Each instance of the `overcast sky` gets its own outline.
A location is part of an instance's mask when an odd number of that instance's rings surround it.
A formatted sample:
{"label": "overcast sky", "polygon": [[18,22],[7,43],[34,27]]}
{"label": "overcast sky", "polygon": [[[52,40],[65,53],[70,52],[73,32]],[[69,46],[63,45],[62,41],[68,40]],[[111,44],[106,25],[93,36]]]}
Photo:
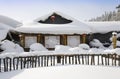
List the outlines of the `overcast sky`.
{"label": "overcast sky", "polygon": [[36,19],[38,17],[48,14],[49,12],[51,13],[53,11],[58,11],[66,14],[76,18],[77,19],[82,21],[87,20],[93,17],[99,16],[105,12],[106,11],[111,11],[116,10],[115,8],[120,2],[120,0],[0,0],[0,15],[3,15],[8,16],[19,21],[29,20],[32,19]]}

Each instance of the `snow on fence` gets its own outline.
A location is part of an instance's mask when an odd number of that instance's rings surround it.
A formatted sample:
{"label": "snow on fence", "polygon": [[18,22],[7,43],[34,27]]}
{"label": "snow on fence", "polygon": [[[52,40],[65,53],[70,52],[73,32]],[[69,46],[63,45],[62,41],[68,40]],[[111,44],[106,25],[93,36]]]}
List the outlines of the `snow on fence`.
{"label": "snow on fence", "polygon": [[43,67],[54,66],[58,65],[59,62],[59,65],[67,65],[69,64],[74,65],[72,64],[76,65],[74,64],[78,65],[76,64],[87,65],[98,65],[113,66],[120,66],[120,55],[114,54],[68,54],[70,55],[64,54],[58,55],[54,54],[56,55],[47,55],[31,56],[24,56],[14,57],[10,57],[0,58],[0,72],[6,72],[14,70],[25,69],[23,68],[28,68]]}

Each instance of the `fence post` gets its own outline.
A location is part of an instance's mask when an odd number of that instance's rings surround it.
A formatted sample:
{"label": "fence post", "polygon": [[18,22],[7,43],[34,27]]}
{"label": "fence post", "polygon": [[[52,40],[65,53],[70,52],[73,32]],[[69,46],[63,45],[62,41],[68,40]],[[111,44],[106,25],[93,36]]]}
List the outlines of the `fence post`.
{"label": "fence post", "polygon": [[53,56],[53,64],[55,67],[55,56]]}
{"label": "fence post", "polygon": [[99,58],[100,54],[97,54],[98,58],[98,66],[99,64]]}
{"label": "fence post", "polygon": [[69,64],[71,64],[71,56],[69,54]]}
{"label": "fence post", "polygon": [[77,64],[77,55],[73,56],[75,57],[75,64]]}
{"label": "fence post", "polygon": [[74,55],[72,55],[72,64],[74,64]]}
{"label": "fence post", "polygon": [[50,58],[51,56],[51,67],[53,65],[53,61],[52,58],[53,58],[51,54]]}
{"label": "fence post", "polygon": [[116,58],[117,54],[115,52],[114,57],[115,55],[114,61],[115,59],[115,67],[116,65]]}
{"label": "fence post", "polygon": [[4,72],[6,72],[6,58],[3,59],[4,68]]}
{"label": "fence post", "polygon": [[64,56],[62,54],[62,65],[64,65]]}
{"label": "fence post", "polygon": [[12,68],[12,63],[11,62],[12,58],[9,58],[9,62],[10,66],[9,65],[10,69],[9,69],[11,72]]}
{"label": "fence post", "polygon": [[120,55],[118,55],[118,59],[119,65],[120,67]]}
{"label": "fence post", "polygon": [[101,54],[101,59],[102,65],[104,65],[103,58],[103,54]]}
{"label": "fence post", "polygon": [[46,61],[47,63],[47,67],[49,63],[49,56],[48,55]]}
{"label": "fence post", "polygon": [[68,56],[66,54],[65,56],[65,64],[67,64],[67,60]]}
{"label": "fence post", "polygon": [[108,54],[108,64],[109,66],[109,62],[110,54]]}
{"label": "fence post", "polygon": [[81,54],[82,58],[82,64],[84,64],[84,59],[83,54]]}
{"label": "fence post", "polygon": [[87,54],[88,61],[87,59],[88,63],[87,63],[89,66],[89,54]]}
{"label": "fence post", "polygon": [[0,73],[2,68],[1,67],[1,61],[2,63],[1,59],[2,60],[0,57]]}
{"label": "fence post", "polygon": [[107,65],[107,56],[108,58],[107,54],[104,54],[105,58],[105,65]]}
{"label": "fence post", "polygon": [[22,68],[23,64],[22,57],[20,57],[20,61],[21,69],[23,69],[23,66]]}
{"label": "fence post", "polygon": [[80,55],[78,55],[78,60],[79,64],[81,64],[80,59]]}
{"label": "fence post", "polygon": [[44,61],[44,66],[46,66],[46,56],[43,56],[44,58],[43,57]]}

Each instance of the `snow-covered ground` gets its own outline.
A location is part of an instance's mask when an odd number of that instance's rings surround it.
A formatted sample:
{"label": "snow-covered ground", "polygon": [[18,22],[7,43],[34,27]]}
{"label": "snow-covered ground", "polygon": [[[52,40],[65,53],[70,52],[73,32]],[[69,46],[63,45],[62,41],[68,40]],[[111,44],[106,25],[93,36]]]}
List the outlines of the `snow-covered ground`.
{"label": "snow-covered ground", "polygon": [[119,79],[120,77],[119,72],[120,74],[120,68],[116,67],[110,67],[94,66],[78,65],[75,65],[71,66],[63,66],[49,67],[37,68],[27,69],[15,71],[10,72],[0,73],[0,79]]}

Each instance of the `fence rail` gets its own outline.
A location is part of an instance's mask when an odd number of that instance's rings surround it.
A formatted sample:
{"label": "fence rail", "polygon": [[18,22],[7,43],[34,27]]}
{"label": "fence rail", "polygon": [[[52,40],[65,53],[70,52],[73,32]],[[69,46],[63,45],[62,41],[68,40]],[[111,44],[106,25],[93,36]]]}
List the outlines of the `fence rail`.
{"label": "fence rail", "polygon": [[10,58],[11,57],[1,58],[0,59],[0,72],[5,72],[14,70],[18,70],[26,68],[44,67],[52,66],[61,65],[71,64],[72,65],[76,64],[87,65],[99,65],[114,66],[120,66],[120,55],[114,54],[73,54],[71,55],[46,55],[34,56],[30,56],[22,57],[22,56]]}

